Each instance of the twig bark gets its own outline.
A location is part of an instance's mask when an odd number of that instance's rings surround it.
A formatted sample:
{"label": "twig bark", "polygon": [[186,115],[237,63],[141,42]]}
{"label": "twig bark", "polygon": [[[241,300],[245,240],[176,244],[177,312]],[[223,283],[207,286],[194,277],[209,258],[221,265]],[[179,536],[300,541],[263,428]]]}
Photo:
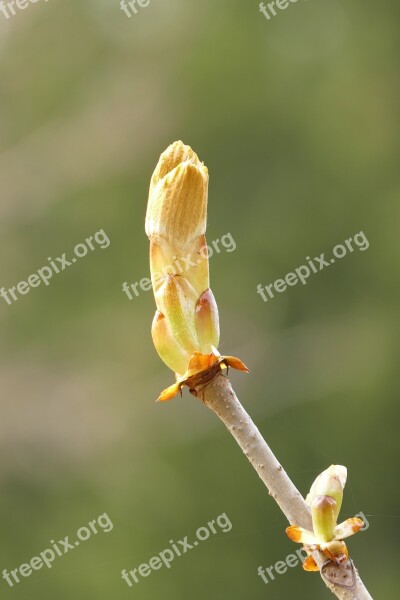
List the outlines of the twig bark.
{"label": "twig bark", "polygon": [[[267,488],[270,494],[275,500],[288,520],[290,524],[312,529],[311,515],[309,507],[277,459],[248,414],[242,406],[231,386],[229,379],[220,371],[212,380],[190,391],[196,396],[219,417],[233,436]],[[337,566],[326,558],[322,552],[315,551],[312,555],[320,568],[321,577],[329,589],[341,600],[372,600],[351,560],[342,566]]]}

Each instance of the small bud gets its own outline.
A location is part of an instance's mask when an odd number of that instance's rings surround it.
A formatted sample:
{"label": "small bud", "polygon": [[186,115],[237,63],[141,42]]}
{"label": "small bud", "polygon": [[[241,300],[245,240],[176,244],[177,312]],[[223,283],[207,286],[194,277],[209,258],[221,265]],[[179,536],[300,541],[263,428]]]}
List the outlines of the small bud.
{"label": "small bud", "polygon": [[190,251],[192,242],[205,233],[206,225],[208,186],[208,170],[198,158],[191,148],[178,141],[173,144],[162,154],[152,177],[150,187],[145,229],[148,237],[159,236],[165,239],[182,252]]}
{"label": "small bud", "polygon": [[[287,536],[295,542],[304,544],[306,551],[310,554],[312,549],[318,549],[324,552],[326,556],[337,564],[342,564],[348,560],[348,551],[343,539],[352,536],[363,528],[364,524],[361,519],[355,517],[348,519],[337,526],[337,521],[343,497],[343,492],[347,477],[347,468],[340,465],[332,465],[316,478],[306,499],[311,511],[313,528],[312,532],[296,525],[292,525],[286,529]],[[314,560],[309,556],[302,565],[305,570],[310,571],[318,569]]]}
{"label": "small bud", "polygon": [[317,477],[312,486],[306,500],[310,507],[312,507],[312,502],[316,496],[328,496],[332,498],[336,501],[335,512],[335,519],[337,520],[341,507],[343,496],[343,492],[347,477],[347,471],[346,467],[339,465],[332,465]]}

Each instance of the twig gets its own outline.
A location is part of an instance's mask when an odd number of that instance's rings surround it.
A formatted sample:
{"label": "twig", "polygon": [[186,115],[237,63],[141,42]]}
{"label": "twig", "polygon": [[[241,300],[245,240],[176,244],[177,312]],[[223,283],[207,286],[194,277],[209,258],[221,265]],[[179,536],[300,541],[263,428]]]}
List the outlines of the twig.
{"label": "twig", "polygon": [[[312,529],[311,515],[309,507],[300,493],[292,482],[253,422],[242,406],[231,386],[229,379],[220,372],[209,382],[190,391],[196,396],[219,417],[233,436],[267,488],[270,495],[274,498],[291,525],[298,525],[308,529]],[[354,566],[353,562],[349,559],[345,565],[338,566],[328,560],[322,552],[316,551],[312,554],[319,567],[322,579],[330,590],[341,600],[372,600],[371,596],[365,587]]]}

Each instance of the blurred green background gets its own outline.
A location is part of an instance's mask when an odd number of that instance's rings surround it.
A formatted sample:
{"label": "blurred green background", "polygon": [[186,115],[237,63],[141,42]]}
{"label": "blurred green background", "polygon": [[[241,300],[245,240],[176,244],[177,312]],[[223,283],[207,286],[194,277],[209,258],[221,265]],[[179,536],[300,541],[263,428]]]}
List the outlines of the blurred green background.
{"label": "blurred green background", "polygon": [[[153,401],[174,378],[156,355],[149,333],[155,307],[151,291],[129,301],[120,286],[148,276],[148,241],[143,231],[149,179],[162,150],[177,138],[193,146],[210,171],[208,241],[230,232],[238,248],[214,256],[210,261],[212,287],[219,305],[222,333],[220,352],[241,357],[251,369],[250,375],[231,373],[235,390],[301,491],[306,494],[315,476],[332,463],[346,464],[350,472],[341,517],[364,511],[371,528],[349,540],[349,550],[374,598],[397,598],[399,547],[399,410],[398,405],[399,309],[399,5],[394,2],[319,0],[295,3],[269,21],[259,12],[257,1],[155,0],[129,19],[114,0],[54,0],[31,5],[8,20],[0,13],[0,284],[9,289],[48,262],[103,228],[111,241],[109,249],[99,249],[9,306],[0,297],[1,407],[0,432],[0,523],[1,569],[14,569],[48,547],[106,511],[115,526],[110,533],[98,535],[11,588],[0,578],[1,596],[22,599],[194,598],[329,599],[318,577],[295,567],[266,586],[257,574],[258,565],[268,567],[298,549],[283,533],[287,523],[233,440],[214,415],[187,393],[161,406]],[[196,529],[225,511],[234,526],[229,533],[217,535],[130,589],[121,579],[121,569],[133,569],[167,547],[170,539],[192,538]],[[369,250],[351,254],[265,304],[255,291],[304,263],[306,256],[317,256],[362,230],[370,242]]]}

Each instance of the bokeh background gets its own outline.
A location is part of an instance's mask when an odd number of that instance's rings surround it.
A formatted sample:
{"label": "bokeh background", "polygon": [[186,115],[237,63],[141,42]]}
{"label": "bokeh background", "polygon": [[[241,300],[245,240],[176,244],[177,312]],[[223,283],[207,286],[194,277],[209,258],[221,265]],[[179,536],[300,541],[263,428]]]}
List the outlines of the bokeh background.
{"label": "bokeh background", "polygon": [[[112,0],[54,0],[33,4],[7,21],[0,13],[0,285],[10,288],[53,259],[102,228],[111,240],[110,248],[97,250],[10,306],[0,298],[1,406],[0,433],[0,568],[14,569],[45,549],[106,511],[115,526],[110,533],[97,535],[12,589],[1,579],[1,596],[17,599],[154,599],[329,598],[318,577],[295,567],[266,586],[257,574],[258,565],[268,567],[298,549],[283,534],[287,523],[231,437],[213,414],[187,393],[161,406],[154,399],[174,379],[153,348],[149,330],[155,308],[151,291],[129,301],[120,286],[148,276],[148,245],[143,226],[149,179],[161,151],[176,138],[191,144],[210,169],[208,240],[215,240],[230,231],[237,245],[235,252],[216,254],[211,261],[212,287],[219,305],[222,331],[220,351],[242,357],[252,373],[230,375],[237,393],[301,491],[306,494],[315,476],[332,463],[346,464],[350,472],[341,515],[345,518],[363,510],[371,527],[348,541],[350,550],[374,598],[397,598],[399,549],[399,410],[398,406],[399,316],[399,16],[399,3],[337,0],[298,1],[269,21],[259,12],[257,1],[155,0],[129,19]],[[368,251],[356,252],[265,304],[256,292],[256,285],[267,285],[303,263],[306,256],[318,256],[362,229],[370,242]],[[169,539],[181,539],[225,511],[234,528],[207,541],[130,589],[121,579],[121,569],[133,569],[167,547]]]}

